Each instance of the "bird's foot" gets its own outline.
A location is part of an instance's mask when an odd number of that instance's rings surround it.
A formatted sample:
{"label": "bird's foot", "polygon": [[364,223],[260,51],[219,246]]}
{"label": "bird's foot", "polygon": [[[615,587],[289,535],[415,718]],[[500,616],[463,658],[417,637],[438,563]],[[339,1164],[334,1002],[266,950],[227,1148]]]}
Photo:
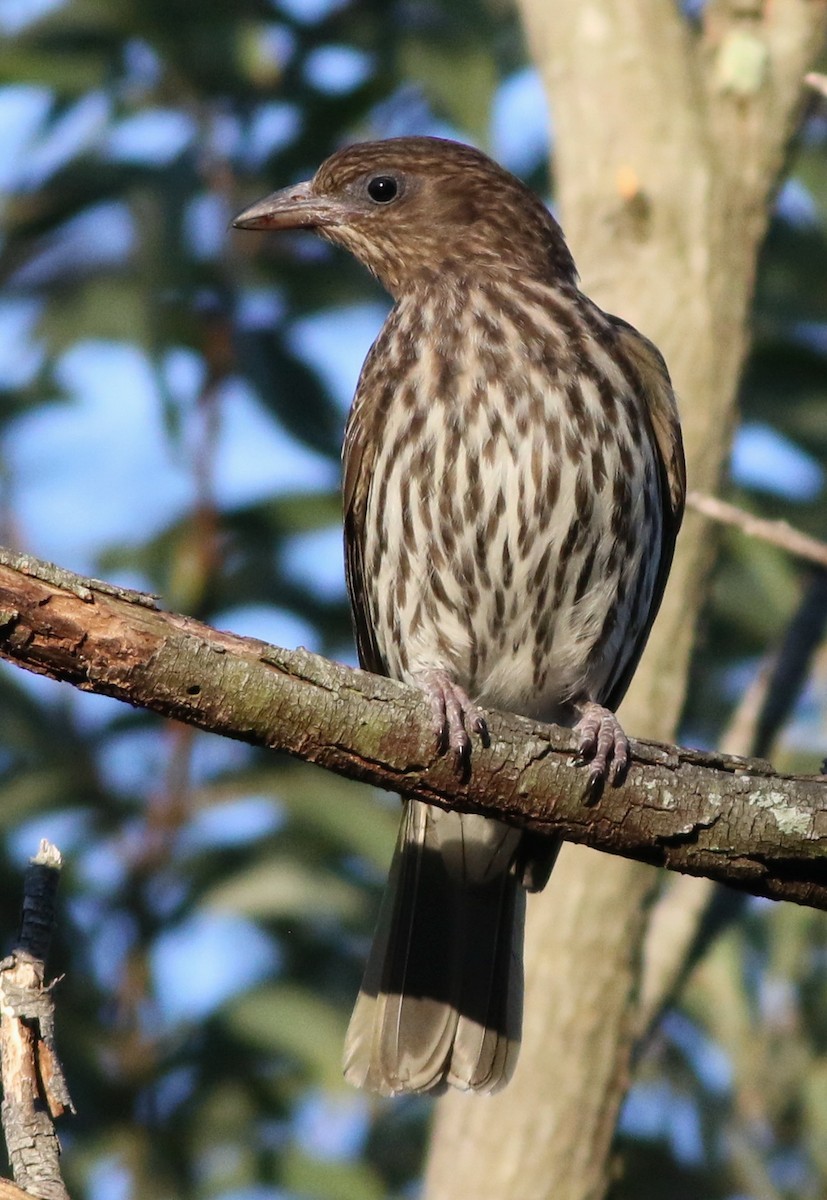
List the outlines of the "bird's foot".
{"label": "bird's foot", "polygon": [[615,785],[622,781],[628,768],[630,755],[629,742],[615,714],[606,708],[594,702],[587,702],[579,707],[580,719],[574,728],[579,737],[577,761],[580,765],[588,763],[590,768],[588,788],[590,795],[597,795],[605,782]]}
{"label": "bird's foot", "polygon": [[439,753],[452,752],[459,773],[466,774],[469,768],[472,743],[470,733],[478,733],[484,745],[488,745],[488,727],[483,710],[471,700],[466,691],[451,679],[447,672],[439,669],[429,669],[417,673],[416,680],[429,700],[431,711],[432,724]]}

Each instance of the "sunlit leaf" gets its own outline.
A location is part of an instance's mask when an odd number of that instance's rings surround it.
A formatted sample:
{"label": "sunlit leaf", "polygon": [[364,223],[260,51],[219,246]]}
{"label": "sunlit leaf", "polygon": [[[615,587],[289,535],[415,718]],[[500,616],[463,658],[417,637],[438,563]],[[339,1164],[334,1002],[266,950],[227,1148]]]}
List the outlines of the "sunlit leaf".
{"label": "sunlit leaf", "polygon": [[334,1090],[345,1086],[341,1076],[341,1057],[346,1025],[345,1014],[313,993],[301,988],[285,984],[261,988],[246,995],[226,1008],[223,1019],[233,1033],[260,1046],[265,1052],[283,1054],[300,1066],[317,1084]]}
{"label": "sunlit leaf", "polygon": [[307,867],[299,862],[275,856],[267,860],[254,864],[238,874],[229,876],[204,894],[204,904],[256,917],[277,918],[294,917],[309,919],[316,917],[352,921],[365,913],[366,903],[363,891],[345,883],[328,872]]}

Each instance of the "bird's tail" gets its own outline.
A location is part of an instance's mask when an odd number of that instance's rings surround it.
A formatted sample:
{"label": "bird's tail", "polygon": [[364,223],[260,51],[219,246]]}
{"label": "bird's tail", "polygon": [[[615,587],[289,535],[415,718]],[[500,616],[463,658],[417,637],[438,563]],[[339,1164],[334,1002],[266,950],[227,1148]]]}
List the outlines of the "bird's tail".
{"label": "bird's tail", "polygon": [[492,1093],[506,1084],[514,1071],[521,1033],[523,977],[522,954],[525,894],[513,866],[521,838],[518,830],[487,818],[450,812],[412,800],[406,801],[403,821],[362,986],[348,1030],[345,1047],[345,1076],[350,1083],[389,1095],[443,1090],[447,1086]]}

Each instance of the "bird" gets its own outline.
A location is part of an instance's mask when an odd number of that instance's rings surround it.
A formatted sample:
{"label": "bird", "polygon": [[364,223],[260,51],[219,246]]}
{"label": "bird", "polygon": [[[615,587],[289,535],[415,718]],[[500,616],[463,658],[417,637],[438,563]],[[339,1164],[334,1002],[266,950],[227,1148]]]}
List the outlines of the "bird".
{"label": "bird", "polygon": [[[678,408],[667,367],[655,345],[622,319],[604,312],[584,294],[561,227],[542,200],[519,179],[474,147],[447,139],[413,136],[355,143],[333,152],[309,180],[278,190],[240,213],[233,225],[245,230],[309,230],[353,255],[387,289],[393,304],[362,368],[343,438],[343,488],[345,569],[361,666],[417,687],[427,696],[436,748],[453,756],[458,770],[471,770],[473,744],[487,742],[489,709],[501,709],[574,728],[590,791],[621,782],[630,760],[629,742],[615,714],[636,668],[661,601],[683,512],[686,482]],[[390,1096],[460,1090],[491,1094],[505,1086],[515,1070],[522,1024],[522,948],[526,893],[545,886],[560,842],[475,814],[460,814],[404,797],[402,822],[365,974],[345,1041],[344,1076],[354,1085]]]}

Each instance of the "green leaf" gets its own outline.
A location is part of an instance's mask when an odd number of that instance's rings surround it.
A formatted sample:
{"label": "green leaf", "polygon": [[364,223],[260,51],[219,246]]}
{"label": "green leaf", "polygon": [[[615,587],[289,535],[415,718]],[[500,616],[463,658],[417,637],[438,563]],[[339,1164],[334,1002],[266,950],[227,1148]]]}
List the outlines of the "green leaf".
{"label": "green leaf", "polygon": [[267,986],[246,994],[224,1008],[221,1020],[233,1034],[270,1052],[278,1052],[295,1061],[315,1082],[332,1090],[338,1090],[345,1087],[341,1072],[341,1059],[347,1022],[345,1014],[314,992],[296,985],[286,983]]}
{"label": "green leaf", "polygon": [[362,890],[341,880],[330,872],[316,866],[308,866],[282,855],[274,855],[224,879],[204,893],[203,902],[210,907],[229,910],[260,918],[302,918],[325,917],[350,922],[365,917],[367,906],[365,895]]}
{"label": "green leaf", "polygon": [[301,1197],[322,1197],[326,1200],[384,1200],[387,1194],[382,1181],[377,1174],[367,1163],[324,1160],[310,1157],[295,1146],[291,1146],[284,1160],[284,1181],[286,1186]]}

